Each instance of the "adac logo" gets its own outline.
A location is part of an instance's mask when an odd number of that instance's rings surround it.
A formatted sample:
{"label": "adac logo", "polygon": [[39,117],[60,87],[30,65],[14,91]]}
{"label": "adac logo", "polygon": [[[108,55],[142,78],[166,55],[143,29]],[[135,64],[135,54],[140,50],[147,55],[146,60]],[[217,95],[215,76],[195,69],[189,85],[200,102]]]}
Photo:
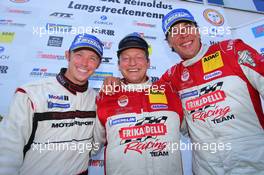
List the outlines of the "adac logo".
{"label": "adac logo", "polygon": [[222,14],[217,11],[213,9],[206,9],[205,11],[204,9],[203,15],[206,20],[207,21],[213,25],[218,26],[220,26],[224,24],[224,18]]}
{"label": "adac logo", "polygon": [[94,20],[94,24],[105,25],[113,25],[113,22],[108,21],[108,17],[106,15],[102,15],[101,17],[100,15],[100,19],[95,21]]}
{"label": "adac logo", "polygon": [[221,53],[220,51],[216,51],[215,53],[208,55],[202,58],[202,65],[204,73],[205,73],[215,70],[224,66],[222,58]]}
{"label": "adac logo", "polygon": [[149,96],[149,102],[152,104],[168,104],[167,98],[164,92],[162,91],[157,91],[159,90],[152,91],[151,89]]}
{"label": "adac logo", "polygon": [[10,0],[11,2],[18,3],[25,3],[30,1],[28,0]]}
{"label": "adac logo", "polygon": [[0,32],[0,42],[5,43],[12,43],[13,40],[15,36],[15,32]]}

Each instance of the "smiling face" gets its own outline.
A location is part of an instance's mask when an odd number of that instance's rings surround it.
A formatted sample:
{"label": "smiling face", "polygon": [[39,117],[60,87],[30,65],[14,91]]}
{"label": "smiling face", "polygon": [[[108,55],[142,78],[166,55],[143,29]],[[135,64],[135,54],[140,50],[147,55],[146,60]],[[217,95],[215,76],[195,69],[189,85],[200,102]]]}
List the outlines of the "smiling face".
{"label": "smiling face", "polygon": [[177,23],[171,28],[170,32],[167,37],[169,45],[174,49],[176,53],[178,53],[180,57],[184,60],[190,59],[196,56],[199,51],[201,46],[200,39],[200,35],[197,28],[193,23],[189,22],[179,22],[181,23]]}
{"label": "smiling face", "polygon": [[87,81],[90,76],[94,73],[95,69],[99,66],[100,62],[100,57],[93,51],[89,49],[76,49],[75,51],[71,52],[66,51],[65,54],[65,56],[69,62],[67,72],[66,70],[65,76],[71,81],[76,84],[80,85],[84,85]]}
{"label": "smiling face", "polygon": [[121,52],[119,59],[119,69],[121,72],[124,78],[130,83],[136,84],[143,83],[146,81],[147,81],[147,77],[146,72],[147,74],[147,69],[149,68],[150,64],[149,60],[146,56],[146,54],[144,50],[136,48],[129,48],[131,49],[127,49]]}

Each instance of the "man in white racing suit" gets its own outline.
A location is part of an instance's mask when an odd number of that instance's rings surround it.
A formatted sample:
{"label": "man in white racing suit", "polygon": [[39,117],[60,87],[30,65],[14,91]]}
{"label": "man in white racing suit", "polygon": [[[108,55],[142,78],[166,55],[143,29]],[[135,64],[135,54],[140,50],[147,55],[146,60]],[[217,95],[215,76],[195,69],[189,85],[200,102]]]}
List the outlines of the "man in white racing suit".
{"label": "man in white racing suit", "polygon": [[95,100],[96,94],[94,90],[88,88],[88,83],[87,79],[93,74],[95,70],[100,64],[103,51],[103,45],[101,41],[93,35],[85,34],[80,34],[75,37],[69,49],[64,53],[68,61],[68,68],[62,68],[59,74],[55,77],[40,80],[20,87],[16,90],[13,101],[10,107],[9,115],[3,119],[0,125],[0,175],[14,175],[18,174],[25,175],[48,174],[60,175],[71,174],[87,174],[88,163],[91,150],[99,147],[93,144],[93,138],[92,136],[96,114]]}

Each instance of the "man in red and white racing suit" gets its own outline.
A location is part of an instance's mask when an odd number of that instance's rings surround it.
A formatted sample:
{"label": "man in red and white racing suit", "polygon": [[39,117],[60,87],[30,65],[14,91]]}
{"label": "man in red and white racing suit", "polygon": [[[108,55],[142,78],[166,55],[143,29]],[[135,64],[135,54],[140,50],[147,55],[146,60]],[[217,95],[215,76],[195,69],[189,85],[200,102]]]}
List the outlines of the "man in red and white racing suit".
{"label": "man in red and white racing suit", "polygon": [[69,62],[68,68],[62,68],[59,74],[55,77],[44,79],[24,85],[17,89],[12,103],[10,107],[10,111],[8,116],[4,118],[0,125],[0,175],[34,175],[47,174],[51,175],[82,174],[87,175],[88,163],[91,151],[95,148],[99,149],[99,145],[93,145],[93,130],[95,122],[96,112],[95,101],[96,93],[93,89],[89,89],[87,78],[92,75],[95,70],[99,65],[103,53],[103,49],[101,41],[92,35],[86,34],[80,34],[75,37],[69,50],[65,52],[67,58]]}
{"label": "man in red and white racing suit", "polygon": [[182,175],[182,166],[179,145],[180,136],[179,132],[182,116],[182,110],[180,101],[175,95],[168,83],[162,85],[154,84],[147,80],[146,72],[149,65],[148,50],[148,45],[139,35],[134,33],[127,36],[120,41],[118,54],[119,60],[119,69],[125,78],[122,85],[122,89],[117,90],[114,96],[108,96],[101,92],[97,100],[97,110],[98,116],[95,127],[95,138],[101,138],[100,142],[106,145],[105,154],[105,169],[107,175],[171,175],[173,174]]}
{"label": "man in red and white racing suit", "polygon": [[167,37],[170,46],[182,57],[183,61],[169,69],[162,77],[160,81],[170,82],[175,90],[177,90],[181,99],[187,124],[193,147],[193,174],[203,175],[251,174],[264,175],[264,117],[261,105],[260,95],[264,98],[264,58],[249,46],[239,39],[235,40],[223,41],[210,47],[205,44],[199,45],[199,36],[196,34],[185,34],[172,36],[166,32],[172,31],[174,27],[192,28],[195,22],[191,14],[186,9],[175,9],[164,17],[163,22],[163,29]]}

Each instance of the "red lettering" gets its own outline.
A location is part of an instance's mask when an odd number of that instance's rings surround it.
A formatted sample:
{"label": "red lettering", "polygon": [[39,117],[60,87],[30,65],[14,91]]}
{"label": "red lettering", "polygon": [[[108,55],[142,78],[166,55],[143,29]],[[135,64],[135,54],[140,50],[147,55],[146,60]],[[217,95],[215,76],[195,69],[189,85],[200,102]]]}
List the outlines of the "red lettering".
{"label": "red lettering", "polygon": [[142,154],[142,152],[147,150],[152,149],[152,151],[161,151],[165,149],[167,144],[167,142],[159,142],[159,140],[155,140],[157,141],[152,142],[154,141],[145,142],[145,143],[137,141],[131,142],[127,144],[126,145],[125,150],[124,148],[124,153],[127,153],[127,151],[135,151],[141,154]]}
{"label": "red lettering", "polygon": [[150,136],[156,136],[165,135],[167,132],[166,125],[162,124],[164,123],[160,123],[158,124],[146,124],[142,126],[138,126],[128,127],[121,128],[120,132],[119,130],[119,135],[121,139],[133,139],[145,137]]}
{"label": "red lettering", "polygon": [[225,97],[226,97],[224,91],[219,90],[215,90],[217,91],[207,94],[205,94],[197,98],[189,100],[186,101],[186,108],[189,112],[190,111],[201,108],[205,106],[206,106],[217,103],[217,102],[224,101]]}
{"label": "red lettering", "polygon": [[220,118],[224,117],[227,113],[231,111],[230,107],[228,106],[227,106],[224,108],[218,108],[218,105],[214,110],[202,111],[195,112],[192,116],[193,122],[195,122],[195,120],[200,120],[204,122],[205,122],[205,119],[210,117],[214,117],[214,119],[219,118]]}

